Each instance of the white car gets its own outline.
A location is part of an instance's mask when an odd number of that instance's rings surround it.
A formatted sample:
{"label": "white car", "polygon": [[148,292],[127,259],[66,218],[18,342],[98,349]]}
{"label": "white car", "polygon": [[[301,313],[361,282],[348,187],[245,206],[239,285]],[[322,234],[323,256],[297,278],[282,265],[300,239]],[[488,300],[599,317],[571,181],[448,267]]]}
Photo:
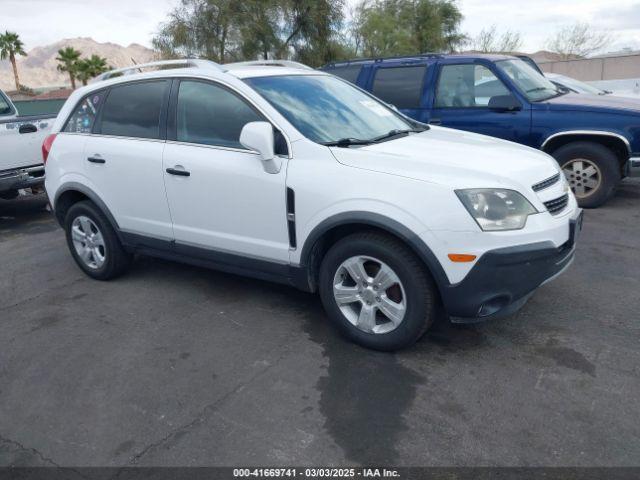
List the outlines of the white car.
{"label": "white car", "polygon": [[[108,280],[126,271],[134,252],[199,264],[229,272],[290,284],[306,291],[319,292],[328,315],[344,333],[360,345],[383,350],[395,350],[415,342],[430,326],[441,304],[454,321],[470,321],[508,314],[523,305],[538,287],[560,273],[571,263],[582,214],[555,160],[540,151],[488,137],[416,123],[346,81],[320,71],[288,65],[219,65],[204,61],[161,62],[162,70],[136,74],[120,69],[75,92],[65,104],[44,146],[47,191],[57,219],[65,230],[70,251],[80,268],[93,279]],[[167,69],[180,63],[187,68]]]}
{"label": "white car", "polygon": [[42,142],[50,132],[55,115],[19,116],[11,100],[0,90],[0,199],[11,199],[17,197],[20,189],[30,189],[41,188],[44,183],[44,166],[42,162],[41,150]]}

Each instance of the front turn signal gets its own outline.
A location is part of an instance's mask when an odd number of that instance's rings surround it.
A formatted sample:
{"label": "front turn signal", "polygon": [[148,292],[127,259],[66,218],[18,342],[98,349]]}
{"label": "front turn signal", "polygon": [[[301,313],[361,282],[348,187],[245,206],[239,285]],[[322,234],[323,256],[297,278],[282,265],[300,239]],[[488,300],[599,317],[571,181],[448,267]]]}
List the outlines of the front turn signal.
{"label": "front turn signal", "polygon": [[448,254],[448,258],[453,262],[460,263],[465,263],[474,261],[477,258],[476,255],[464,254]]}

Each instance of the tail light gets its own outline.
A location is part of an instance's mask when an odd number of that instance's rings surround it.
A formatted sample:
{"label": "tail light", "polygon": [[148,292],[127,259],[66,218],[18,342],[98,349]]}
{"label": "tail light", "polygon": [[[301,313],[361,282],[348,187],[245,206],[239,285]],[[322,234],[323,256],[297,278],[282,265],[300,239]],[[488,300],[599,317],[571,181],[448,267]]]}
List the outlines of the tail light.
{"label": "tail light", "polygon": [[56,137],[56,134],[49,134],[45,139],[42,145],[42,149],[43,163],[46,164],[48,157],[54,141]]}

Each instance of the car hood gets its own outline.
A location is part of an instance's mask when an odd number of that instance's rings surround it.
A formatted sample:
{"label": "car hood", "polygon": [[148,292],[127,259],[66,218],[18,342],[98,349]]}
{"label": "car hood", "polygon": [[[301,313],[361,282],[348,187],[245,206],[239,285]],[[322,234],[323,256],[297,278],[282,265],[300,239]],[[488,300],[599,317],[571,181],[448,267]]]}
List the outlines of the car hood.
{"label": "car hood", "polygon": [[564,111],[605,111],[618,110],[624,113],[640,114],[640,98],[633,98],[608,95],[576,94],[571,93],[536,104],[551,110]]}
{"label": "car hood", "polygon": [[486,136],[440,127],[433,127],[427,131],[376,144],[359,147],[346,148],[332,147],[332,151],[337,160],[344,165],[450,186],[454,188],[479,188],[492,187],[516,189],[529,192],[532,185],[556,174],[559,170],[556,162],[548,155],[532,148]]}

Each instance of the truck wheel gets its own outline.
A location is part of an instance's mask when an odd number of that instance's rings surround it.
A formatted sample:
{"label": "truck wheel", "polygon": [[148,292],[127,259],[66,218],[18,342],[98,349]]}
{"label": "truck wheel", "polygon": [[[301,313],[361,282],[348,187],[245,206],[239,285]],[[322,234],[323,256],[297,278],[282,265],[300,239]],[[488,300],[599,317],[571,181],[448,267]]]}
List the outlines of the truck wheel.
{"label": "truck wheel", "polygon": [[18,197],[20,191],[16,190],[10,190],[8,191],[0,192],[0,199],[7,200],[12,200]]}
{"label": "truck wheel", "polygon": [[595,208],[601,206],[613,195],[621,177],[619,160],[611,150],[599,144],[591,142],[574,142],[563,146],[554,151],[552,155],[559,163],[571,188],[575,195],[580,207],[589,208]]}
{"label": "truck wheel", "polygon": [[436,314],[436,289],[432,279],[418,258],[400,242],[388,236],[376,233],[357,233],[344,238],[331,247],[322,262],[320,270],[319,287],[322,302],[329,316],[343,334],[356,343],[369,348],[385,351],[394,351],[411,345],[421,337],[432,323]]}
{"label": "truck wheel", "polygon": [[116,277],[125,272],[131,262],[132,256],[124,250],[111,224],[101,211],[91,201],[84,201],[74,204],[68,211],[65,218],[65,230],[68,247],[74,259],[80,268],[89,276],[98,280],[108,280]]}

